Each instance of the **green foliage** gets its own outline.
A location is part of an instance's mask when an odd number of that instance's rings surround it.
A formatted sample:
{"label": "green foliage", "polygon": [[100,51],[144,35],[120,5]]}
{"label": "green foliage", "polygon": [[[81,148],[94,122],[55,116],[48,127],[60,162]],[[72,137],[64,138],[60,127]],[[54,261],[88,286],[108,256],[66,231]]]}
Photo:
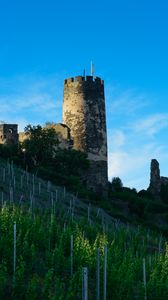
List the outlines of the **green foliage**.
{"label": "green foliage", "polygon": [[[44,300],[81,300],[82,290],[82,267],[87,266],[89,271],[88,283],[89,291],[89,299],[95,299],[96,295],[96,266],[97,248],[100,248],[100,290],[102,299],[103,284],[104,248],[106,244],[108,248],[107,267],[107,300],[138,299],[143,299],[144,295],[142,265],[142,261],[145,256],[146,260],[147,286],[147,296],[153,300],[156,295],[158,300],[168,296],[168,247],[163,238],[161,245],[162,253],[158,253],[159,236],[153,232],[146,231],[141,228],[135,228],[112,225],[105,234],[99,226],[88,224],[86,219],[77,223],[66,218],[66,229],[63,225],[65,220],[56,213],[51,223],[51,216],[50,211],[37,211],[32,215],[24,207],[23,209],[11,206],[6,206],[1,209],[0,216],[0,255],[1,259],[0,272],[0,298],[19,300],[37,299]],[[15,220],[17,227],[17,254],[15,280],[13,282],[13,224]],[[70,262],[70,243],[71,235],[73,235],[74,244],[73,251],[73,276],[71,277],[70,271],[71,267]]]}
{"label": "green foliage", "polygon": [[71,150],[71,151],[64,149],[62,150],[58,148],[59,142],[54,128],[50,127],[46,127],[42,128],[40,125],[34,126],[28,125],[25,129],[25,133],[29,137],[23,142],[22,147],[24,149],[25,155],[26,164],[27,164],[31,167],[33,162],[34,167],[40,166],[44,173],[46,172],[50,173],[50,178],[56,174],[64,175],[64,178],[68,176],[81,176],[81,170],[87,170],[89,165],[86,154],[79,151]]}
{"label": "green foliage", "polygon": [[118,188],[115,189],[109,188],[109,196],[111,208],[112,209],[108,208],[108,212],[114,216],[119,218],[125,222],[127,221],[136,224],[142,224],[156,230],[162,231],[163,233],[167,235],[168,225],[167,221],[168,219],[166,213],[168,209],[168,201],[166,201],[167,197],[167,189],[166,185],[162,186],[160,199],[155,197],[148,191],[142,190],[138,192],[134,189],[126,187]]}
{"label": "green foliage", "polygon": [[69,190],[76,192],[83,197],[88,197],[89,193],[83,183],[87,171],[89,167],[89,161],[86,154],[80,151],[73,150],[59,149],[59,143],[58,138],[55,129],[51,126],[45,126],[43,129],[40,125],[34,126],[28,125],[25,129],[25,133],[27,137],[21,145],[14,146],[0,145],[0,156],[11,161],[43,178],[57,184],[65,186]]}
{"label": "green foliage", "polygon": [[14,162],[20,164],[21,166],[21,163],[20,163],[22,159],[22,153],[20,145],[6,145],[0,144],[0,156],[1,158],[13,160]]}
{"label": "green foliage", "polygon": [[87,154],[79,151],[73,150],[69,151],[64,149],[64,150],[56,152],[53,160],[54,168],[56,168],[58,173],[64,173],[65,175],[69,175],[71,174],[73,176],[81,175],[81,170],[87,170],[89,166],[89,162],[87,159]]}
{"label": "green foliage", "polygon": [[42,164],[45,164],[53,158],[55,150],[58,145],[58,138],[57,138],[55,130],[53,128],[49,128],[45,127],[43,129],[40,125],[34,126],[28,125],[25,129],[25,134],[29,137],[23,142],[22,146],[22,150],[23,148],[25,152],[25,158],[26,162],[30,165],[33,163],[36,167]]}
{"label": "green foliage", "polygon": [[112,180],[111,186],[111,190],[117,192],[121,191],[123,187],[123,185],[121,179],[118,177],[114,177]]}
{"label": "green foliage", "polygon": [[168,204],[168,183],[167,185],[163,185],[162,183],[161,188],[160,195],[161,199],[163,202]]}
{"label": "green foliage", "polygon": [[[85,199],[85,201],[91,202],[104,209],[113,216],[119,218],[124,222],[128,221],[135,224],[142,223],[146,225],[166,232],[168,228],[166,212],[168,209],[168,188],[165,184],[161,187],[160,200],[156,199],[147,191],[143,190],[137,193],[135,189],[124,187],[120,178],[115,176],[110,184],[108,185],[109,197],[108,201],[95,193],[87,190],[86,185],[86,181],[87,171],[89,167],[89,162],[86,154],[79,151],[71,150],[63,150],[59,149],[59,142],[54,128],[51,124],[43,128],[39,125],[35,126],[28,125],[25,129],[25,133],[27,134],[27,138],[21,146],[14,146],[0,145],[0,156],[14,162],[18,165],[40,177],[57,185],[65,186],[67,190],[72,191],[77,195]],[[3,185],[0,188],[3,192]]]}
{"label": "green foliage", "polygon": [[7,284],[8,272],[6,262],[7,261],[3,260],[2,261],[0,265],[0,294],[1,296],[5,296],[5,288]]}
{"label": "green foliage", "polygon": [[154,196],[147,190],[141,190],[138,192],[138,196],[142,198],[150,199],[154,200]]}

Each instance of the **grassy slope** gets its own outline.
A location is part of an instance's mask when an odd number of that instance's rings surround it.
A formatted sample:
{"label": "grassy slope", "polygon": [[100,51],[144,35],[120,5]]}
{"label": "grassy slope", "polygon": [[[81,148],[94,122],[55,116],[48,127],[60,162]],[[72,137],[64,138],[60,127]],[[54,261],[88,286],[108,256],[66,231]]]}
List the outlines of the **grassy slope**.
{"label": "grassy slope", "polygon": [[147,227],[158,231],[163,233],[163,234],[167,235],[168,229],[168,202],[160,199],[152,198],[148,193],[144,191],[142,195],[131,190],[127,188],[123,188],[121,192],[113,192],[109,198],[110,200],[110,209],[114,217],[119,218],[124,221],[127,221],[134,224],[140,224]]}
{"label": "grassy slope", "polygon": [[[2,259],[0,267],[0,298],[11,299],[70,300],[81,299],[81,291],[82,287],[81,280],[82,267],[87,266],[89,271],[89,300],[96,298],[96,258],[97,248],[100,248],[101,259],[100,263],[101,269],[100,291],[102,299],[103,283],[103,268],[104,246],[107,245],[108,249],[107,284],[107,299],[142,299],[144,295],[142,264],[143,258],[146,258],[147,282],[147,292],[149,299],[168,299],[168,286],[167,282],[168,264],[165,239],[156,233],[139,227],[131,227],[118,221],[97,208],[84,203],[65,190],[46,182],[12,166],[5,162],[1,161],[0,170],[1,194],[0,233],[0,255]],[[16,221],[17,231],[17,240],[16,251],[17,255],[15,280],[13,282],[13,225]],[[74,240],[73,255],[73,275],[71,276],[70,240],[72,235]]]}

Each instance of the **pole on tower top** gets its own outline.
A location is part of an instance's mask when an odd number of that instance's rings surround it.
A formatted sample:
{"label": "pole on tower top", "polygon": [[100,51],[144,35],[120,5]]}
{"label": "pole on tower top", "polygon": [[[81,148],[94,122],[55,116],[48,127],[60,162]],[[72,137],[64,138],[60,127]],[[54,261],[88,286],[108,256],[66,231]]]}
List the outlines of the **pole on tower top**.
{"label": "pole on tower top", "polygon": [[92,61],[91,62],[91,76],[94,76],[94,65]]}

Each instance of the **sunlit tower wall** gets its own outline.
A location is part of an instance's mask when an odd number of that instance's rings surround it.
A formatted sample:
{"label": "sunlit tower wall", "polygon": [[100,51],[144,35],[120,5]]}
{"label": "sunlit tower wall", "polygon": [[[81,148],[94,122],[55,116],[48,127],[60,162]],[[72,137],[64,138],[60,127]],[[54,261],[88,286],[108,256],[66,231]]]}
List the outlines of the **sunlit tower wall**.
{"label": "sunlit tower wall", "polygon": [[63,123],[69,127],[71,131],[71,135],[74,140],[74,149],[86,152],[90,161],[90,167],[88,172],[85,177],[85,180],[87,187],[96,192],[105,195],[107,190],[107,145],[106,122],[105,104],[104,87],[104,82],[100,77],[86,76],[87,77],[78,76],[76,77],[66,79],[64,83],[63,119]]}

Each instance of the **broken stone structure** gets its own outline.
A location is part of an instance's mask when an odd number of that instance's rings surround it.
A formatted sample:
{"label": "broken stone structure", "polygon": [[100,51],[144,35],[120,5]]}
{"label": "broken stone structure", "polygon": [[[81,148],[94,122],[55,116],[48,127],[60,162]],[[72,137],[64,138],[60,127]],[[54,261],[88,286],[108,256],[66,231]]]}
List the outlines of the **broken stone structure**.
{"label": "broken stone structure", "polygon": [[168,177],[166,177],[160,176],[160,172],[159,163],[156,159],[152,159],[151,162],[150,180],[150,184],[148,189],[153,195],[158,196],[159,196],[161,189],[162,185],[168,185]]}
{"label": "broken stone structure", "polygon": [[56,133],[56,137],[58,140],[58,148],[62,149],[66,149],[69,150],[73,148],[73,140],[71,136],[70,128],[66,125],[61,123],[56,123],[58,124],[50,124],[45,127],[52,128],[54,129]]}
{"label": "broken stone structure", "polygon": [[152,194],[157,195],[160,193],[161,183],[160,170],[158,161],[156,159],[152,159],[151,161],[150,176],[150,181],[149,190]]}
{"label": "broken stone structure", "polygon": [[16,124],[0,124],[0,144],[10,145],[15,144],[19,143],[18,142],[18,125]]}
{"label": "broken stone structure", "polygon": [[[65,149],[69,150],[72,149],[73,145],[73,141],[71,137],[70,130],[65,124],[58,123],[56,124],[49,124],[44,127],[47,128],[53,128],[55,131],[55,137],[58,141],[58,146],[57,148],[61,149]],[[29,138],[29,136],[23,132],[20,132],[19,135],[19,142],[22,143],[24,142],[24,140]]]}
{"label": "broken stone structure", "polygon": [[66,79],[64,83],[63,119],[63,123],[69,127],[71,131],[71,136],[74,142],[73,148],[84,152],[88,154],[88,158],[90,162],[90,167],[86,177],[86,184],[92,190],[102,194],[107,188],[107,145],[106,122],[105,106],[104,83],[99,77],[87,76],[86,77],[76,76],[78,77]]}

